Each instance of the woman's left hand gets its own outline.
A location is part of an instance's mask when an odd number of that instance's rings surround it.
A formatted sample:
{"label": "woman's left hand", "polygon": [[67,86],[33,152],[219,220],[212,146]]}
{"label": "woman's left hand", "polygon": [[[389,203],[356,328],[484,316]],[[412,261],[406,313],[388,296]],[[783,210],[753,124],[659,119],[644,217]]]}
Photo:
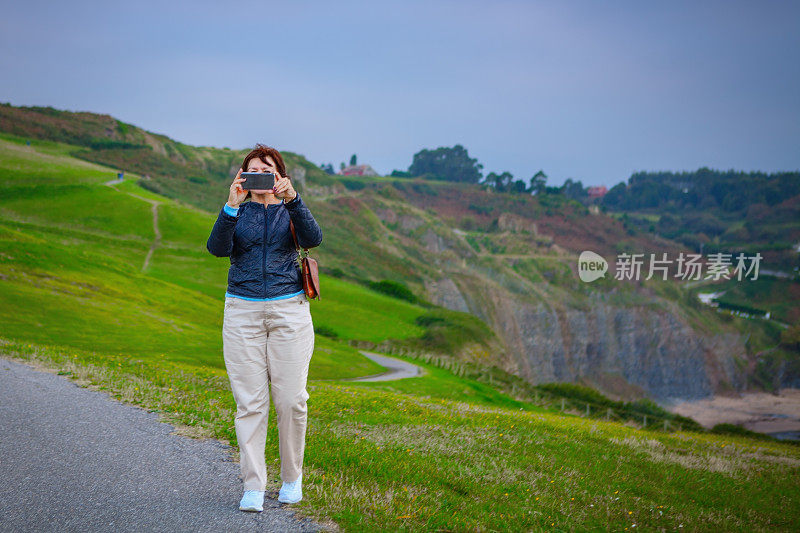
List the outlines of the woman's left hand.
{"label": "woman's left hand", "polygon": [[282,177],[276,170],[275,174],[276,176],[273,189],[275,198],[283,198],[286,203],[294,199],[297,193],[293,187],[291,180],[287,177]]}

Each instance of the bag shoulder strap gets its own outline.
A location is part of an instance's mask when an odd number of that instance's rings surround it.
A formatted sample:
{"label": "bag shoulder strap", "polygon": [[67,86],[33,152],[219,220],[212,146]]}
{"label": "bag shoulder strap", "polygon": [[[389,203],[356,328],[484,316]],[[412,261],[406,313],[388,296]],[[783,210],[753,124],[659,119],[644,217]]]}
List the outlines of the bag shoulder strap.
{"label": "bag shoulder strap", "polygon": [[[290,218],[290,227],[296,249],[300,250],[301,248],[299,245],[296,235],[295,229],[293,223]],[[309,252],[307,248],[303,248],[307,255]]]}

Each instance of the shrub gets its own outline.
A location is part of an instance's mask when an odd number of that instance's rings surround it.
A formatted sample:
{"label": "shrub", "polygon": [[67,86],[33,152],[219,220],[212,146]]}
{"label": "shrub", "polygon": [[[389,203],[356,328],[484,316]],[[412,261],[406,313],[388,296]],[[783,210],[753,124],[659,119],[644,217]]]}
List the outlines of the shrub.
{"label": "shrub", "polygon": [[338,334],[331,328],[327,326],[323,325],[318,325],[320,326],[315,325],[314,330],[315,334],[321,335],[333,339],[338,339]]}
{"label": "shrub", "polygon": [[418,299],[408,287],[403,283],[390,280],[383,280],[378,282],[369,282],[369,287],[376,291],[396,298],[414,303],[419,303]]}
{"label": "shrub", "polygon": [[353,179],[340,178],[340,182],[349,190],[360,190],[364,188],[366,184],[362,181]]}

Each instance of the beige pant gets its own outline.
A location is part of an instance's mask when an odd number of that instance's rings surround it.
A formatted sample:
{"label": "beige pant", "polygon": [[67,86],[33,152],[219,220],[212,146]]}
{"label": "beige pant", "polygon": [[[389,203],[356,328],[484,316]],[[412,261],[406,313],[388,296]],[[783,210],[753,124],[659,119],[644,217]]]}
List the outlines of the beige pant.
{"label": "beige pant", "polygon": [[235,429],[240,452],[240,468],[245,490],[265,490],[266,480],[265,448],[269,407],[268,382],[271,382],[271,391],[277,417],[282,482],[294,482],[302,472],[307,420],[307,377],[315,340],[309,300],[304,293],[290,298],[264,301],[254,301],[226,296],[223,326],[223,345],[224,359],[237,409]]}

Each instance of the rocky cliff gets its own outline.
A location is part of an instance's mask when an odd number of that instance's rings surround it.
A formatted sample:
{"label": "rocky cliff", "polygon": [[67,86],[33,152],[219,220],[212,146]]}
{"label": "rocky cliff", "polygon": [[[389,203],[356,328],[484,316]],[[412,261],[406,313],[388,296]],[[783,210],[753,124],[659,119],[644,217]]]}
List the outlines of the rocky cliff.
{"label": "rocky cliff", "polygon": [[464,280],[445,278],[427,285],[431,301],[448,308],[473,313],[491,325],[507,345],[509,353],[497,363],[534,384],[556,381],[583,382],[615,398],[630,400],[646,396],[656,401],[669,403],[681,399],[700,399],[729,388],[741,390],[746,382],[743,362],[746,358],[743,337],[730,333],[707,335],[697,333],[671,310],[648,306],[620,307],[606,302],[607,296],[599,293],[588,296],[585,308],[571,308],[559,301],[531,303],[494,285],[483,291],[481,286]]}
{"label": "rocky cliff", "polygon": [[[637,247],[614,227],[603,227],[608,218],[590,216],[573,222],[540,216],[537,220],[503,209],[496,219],[497,229],[491,232],[464,231],[448,223],[447,212],[454,213],[450,220],[458,220],[460,204],[452,200],[454,195],[431,196],[405,199],[400,203],[391,198],[363,197],[366,204],[401,246],[406,260],[415,255],[412,248],[423,249],[426,261],[415,268],[424,280],[422,290],[429,301],[447,308],[473,314],[488,323],[506,346],[504,353],[496,353],[492,363],[535,384],[555,381],[580,382],[596,388],[612,398],[629,400],[647,397],[664,404],[676,400],[705,398],[723,390],[744,388],[747,381],[745,339],[738,333],[704,333],[696,330],[686,321],[684,312],[675,302],[665,300],[643,287],[616,288],[612,283],[602,289],[582,286],[573,269],[578,257],[575,251],[586,244],[610,257],[616,244]],[[433,204],[428,212],[413,208],[428,202]]]}

